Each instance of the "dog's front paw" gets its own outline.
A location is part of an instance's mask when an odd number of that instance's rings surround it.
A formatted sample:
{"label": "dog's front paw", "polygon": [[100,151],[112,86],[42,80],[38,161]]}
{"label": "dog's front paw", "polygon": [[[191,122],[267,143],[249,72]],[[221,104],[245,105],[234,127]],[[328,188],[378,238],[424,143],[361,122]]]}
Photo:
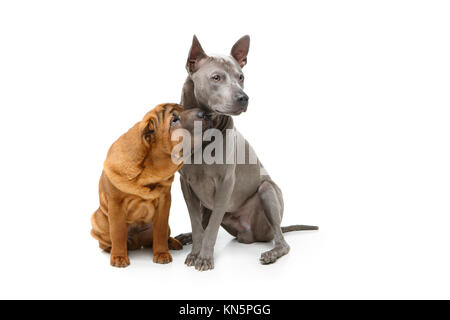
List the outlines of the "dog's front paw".
{"label": "dog's front paw", "polygon": [[167,264],[172,262],[172,258],[171,254],[167,252],[168,253],[155,253],[154,256],[153,261],[154,263],[163,264]]}
{"label": "dog's front paw", "polygon": [[110,262],[111,266],[119,268],[124,268],[130,265],[130,261],[128,257],[128,256],[111,255],[110,260]]}
{"label": "dog's front paw", "polygon": [[192,253],[193,252],[189,253],[187,257],[186,256],[185,264],[190,267],[195,265],[195,262],[198,256],[198,254]]}
{"label": "dog's front paw", "polygon": [[214,269],[214,258],[212,257],[206,257],[198,256],[196,260],[195,261],[195,269],[201,271],[205,271]]}
{"label": "dog's front paw", "polygon": [[170,250],[182,250],[183,248],[183,244],[178,240],[174,238],[170,237],[169,236],[168,242],[168,246]]}

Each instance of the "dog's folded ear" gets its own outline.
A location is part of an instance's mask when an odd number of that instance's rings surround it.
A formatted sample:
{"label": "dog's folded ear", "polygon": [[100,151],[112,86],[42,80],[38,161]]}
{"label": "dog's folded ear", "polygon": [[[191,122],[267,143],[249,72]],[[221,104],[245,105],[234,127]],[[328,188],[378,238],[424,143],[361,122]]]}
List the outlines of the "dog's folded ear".
{"label": "dog's folded ear", "polygon": [[155,132],[154,123],[151,121],[149,121],[142,131],[142,137],[145,142],[149,145],[153,140],[155,136]]}
{"label": "dog's folded ear", "polygon": [[245,35],[237,41],[234,45],[231,50],[231,55],[238,63],[241,67],[241,68],[245,66],[247,62],[247,57],[249,50],[250,41],[250,37],[247,35]]}
{"label": "dog's folded ear", "polygon": [[208,57],[204,51],[199,41],[195,35],[194,34],[191,47],[189,53],[186,65],[186,68],[189,73],[193,73],[196,72],[205,61]]}
{"label": "dog's folded ear", "polygon": [[109,179],[117,186],[123,180],[128,181],[132,180],[142,173],[143,169],[143,162],[148,153],[148,147],[145,146],[143,142],[142,132],[140,127],[141,123],[138,123],[129,130],[129,131],[120,137],[111,147],[108,152],[108,154],[104,164],[104,169]]}

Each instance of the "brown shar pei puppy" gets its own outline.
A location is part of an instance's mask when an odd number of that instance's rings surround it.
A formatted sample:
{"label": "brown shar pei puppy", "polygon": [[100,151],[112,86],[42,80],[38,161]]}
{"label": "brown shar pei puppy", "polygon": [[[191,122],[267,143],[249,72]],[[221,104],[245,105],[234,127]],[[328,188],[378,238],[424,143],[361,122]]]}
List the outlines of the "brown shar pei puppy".
{"label": "brown shar pei puppy", "polygon": [[100,248],[110,253],[110,262],[113,267],[125,267],[129,265],[128,250],[138,249],[142,247],[153,246],[154,263],[169,263],[173,260],[168,248],[176,250],[182,249],[182,244],[177,240],[170,237],[170,229],[168,224],[171,201],[171,185],[173,181],[175,172],[182,166],[181,153],[177,161],[172,161],[172,149],[180,142],[171,140],[172,132],[178,128],[183,128],[182,121],[190,128],[194,120],[204,121],[205,117],[204,113],[198,110],[184,110],[179,104],[161,104],[146,114],[142,121],[138,122],[126,133],[119,138],[109,149],[100,180],[99,187],[100,206],[92,216],[91,220],[92,226],[91,235],[99,241]]}

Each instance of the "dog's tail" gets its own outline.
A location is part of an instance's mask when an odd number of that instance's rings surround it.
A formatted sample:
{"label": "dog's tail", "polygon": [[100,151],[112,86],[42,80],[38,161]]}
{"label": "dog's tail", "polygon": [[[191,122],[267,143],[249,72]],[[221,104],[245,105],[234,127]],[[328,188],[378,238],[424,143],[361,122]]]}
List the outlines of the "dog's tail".
{"label": "dog's tail", "polygon": [[[283,233],[291,232],[296,231],[302,231],[319,230],[319,226],[299,225],[290,225],[292,226],[281,227]],[[191,244],[192,242],[192,233],[183,233],[185,234],[181,234],[174,238],[179,241],[184,245]]]}
{"label": "dog's tail", "polygon": [[319,230],[319,228],[318,226],[300,225],[290,225],[292,226],[281,227],[283,233],[291,232],[296,231],[304,231],[315,230]]}

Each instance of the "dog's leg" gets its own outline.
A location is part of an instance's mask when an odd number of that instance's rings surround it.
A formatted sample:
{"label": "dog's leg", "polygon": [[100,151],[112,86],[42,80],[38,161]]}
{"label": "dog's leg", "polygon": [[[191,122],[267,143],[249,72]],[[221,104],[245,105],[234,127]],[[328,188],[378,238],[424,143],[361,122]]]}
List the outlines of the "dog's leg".
{"label": "dog's leg", "polygon": [[127,249],[127,233],[128,233],[125,213],[122,209],[119,204],[111,200],[108,205],[109,224],[110,228],[110,233],[112,244],[110,255],[110,262],[112,266],[117,267],[127,267],[130,263],[128,256]]}
{"label": "dog's leg", "polygon": [[[211,214],[212,211],[205,207],[200,204],[200,209],[202,217],[202,223],[203,229],[206,229],[207,225],[208,225]],[[183,233],[175,237],[175,239],[183,245],[192,244],[192,233]]]}
{"label": "dog's leg", "polygon": [[262,264],[270,264],[276,262],[276,260],[285,255],[289,252],[290,248],[284,238],[281,227],[281,222],[283,211],[282,199],[279,198],[281,195],[270,182],[265,181],[259,186],[258,192],[265,214],[274,233],[275,248],[262,254],[260,260]]}
{"label": "dog's leg", "polygon": [[[194,266],[196,260],[200,252],[202,246],[202,242],[204,233],[204,229],[202,226],[202,218],[200,201],[199,200],[183,177],[181,177],[180,181],[183,194],[187,205],[191,223],[192,231],[191,238],[192,244],[192,248],[191,253],[189,253],[184,263],[189,266]],[[181,236],[188,237],[189,234],[185,234],[177,237],[179,241]]]}
{"label": "dog's leg", "polygon": [[211,210],[207,208],[202,205],[201,204],[202,219],[202,223],[203,229],[206,229],[209,223],[209,222],[212,212]]}
{"label": "dog's leg", "polygon": [[166,264],[172,262],[172,257],[169,251],[168,243],[169,235],[169,225],[168,225],[171,202],[171,198],[170,189],[168,191],[160,196],[158,208],[154,218],[153,241],[153,253],[154,255],[153,262],[162,264]]}
{"label": "dog's leg", "polygon": [[219,229],[228,206],[234,186],[235,179],[234,175],[226,178],[216,186],[216,193],[214,199],[214,209],[213,209],[207,226],[205,230],[200,253],[195,261],[195,268],[200,271],[210,270],[214,268],[214,249]]}
{"label": "dog's leg", "polygon": [[99,248],[107,252],[111,252],[111,247],[110,228],[108,216],[99,207],[91,217],[91,221],[92,227],[91,233],[92,237],[99,241]]}

